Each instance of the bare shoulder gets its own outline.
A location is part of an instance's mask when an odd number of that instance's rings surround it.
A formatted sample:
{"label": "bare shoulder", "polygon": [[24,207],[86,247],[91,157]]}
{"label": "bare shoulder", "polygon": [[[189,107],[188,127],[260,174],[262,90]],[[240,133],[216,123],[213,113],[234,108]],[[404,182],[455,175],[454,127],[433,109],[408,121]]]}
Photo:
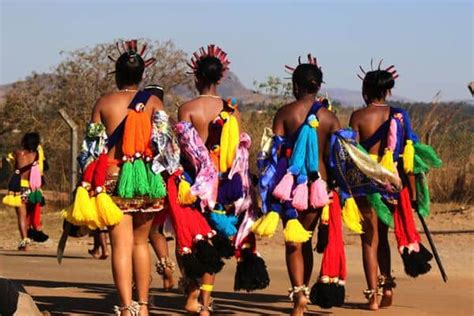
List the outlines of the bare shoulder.
{"label": "bare shoulder", "polygon": [[194,109],[196,104],[197,104],[197,100],[195,99],[188,101],[180,105],[178,109],[178,120],[181,121],[185,120],[189,121],[193,110]]}
{"label": "bare shoulder", "polygon": [[148,99],[147,106],[150,106],[153,110],[158,111],[163,110],[163,104],[160,99],[156,96],[153,95]]}

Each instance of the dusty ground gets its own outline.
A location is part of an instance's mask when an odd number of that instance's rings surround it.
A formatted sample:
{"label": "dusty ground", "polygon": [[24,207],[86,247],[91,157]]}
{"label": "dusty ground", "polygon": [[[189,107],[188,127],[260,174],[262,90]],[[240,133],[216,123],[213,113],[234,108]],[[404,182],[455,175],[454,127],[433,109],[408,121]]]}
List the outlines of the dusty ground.
{"label": "dusty ground", "polygon": [[[93,260],[86,252],[90,244],[90,238],[76,239],[69,239],[62,266],[57,264],[55,254],[57,242],[61,231],[61,221],[57,212],[47,212],[44,218],[45,231],[50,234],[51,240],[44,244],[33,245],[30,252],[22,253],[15,250],[18,237],[15,225],[15,217],[12,210],[0,209],[0,276],[20,282],[33,297],[40,309],[53,315],[69,315],[78,314],[101,315],[111,314],[112,306],[117,303],[110,268],[110,262]],[[443,283],[433,260],[433,270],[427,275],[414,279],[407,277],[403,272],[401,260],[397,253],[393,252],[393,269],[398,285],[395,291],[395,303],[393,307],[379,311],[376,315],[474,315],[474,260],[473,243],[474,239],[473,206],[461,212],[455,211],[459,205],[434,205],[433,210],[434,215],[427,221],[434,233],[434,237],[449,277],[448,283]],[[236,293],[232,291],[235,266],[234,261],[229,261],[223,271],[219,274],[213,295],[216,299],[217,315],[244,315],[248,314],[275,315],[288,314],[290,305],[285,291],[289,286],[284,261],[283,242],[280,234],[269,240],[259,242],[259,249],[266,261],[270,272],[271,284],[268,289],[254,293]],[[347,255],[348,277],[346,289],[346,304],[341,308],[323,310],[316,306],[310,306],[308,315],[371,315],[375,313],[363,310],[365,300],[361,291],[366,288],[362,268],[359,241],[357,236],[346,234],[345,242]],[[160,290],[162,280],[154,273],[151,293],[152,315],[164,315],[179,314],[184,300],[178,292],[166,293]],[[316,254],[314,279],[318,276],[320,256]]]}

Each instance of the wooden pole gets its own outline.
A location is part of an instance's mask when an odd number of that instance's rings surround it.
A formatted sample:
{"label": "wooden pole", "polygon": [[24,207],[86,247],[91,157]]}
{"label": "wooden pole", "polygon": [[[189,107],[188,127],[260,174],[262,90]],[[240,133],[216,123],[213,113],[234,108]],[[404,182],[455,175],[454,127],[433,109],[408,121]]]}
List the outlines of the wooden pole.
{"label": "wooden pole", "polygon": [[78,171],[78,163],[77,159],[78,153],[78,126],[67,113],[64,108],[58,111],[61,116],[71,129],[71,173],[70,177],[71,185],[71,192],[73,192],[75,188],[77,183]]}

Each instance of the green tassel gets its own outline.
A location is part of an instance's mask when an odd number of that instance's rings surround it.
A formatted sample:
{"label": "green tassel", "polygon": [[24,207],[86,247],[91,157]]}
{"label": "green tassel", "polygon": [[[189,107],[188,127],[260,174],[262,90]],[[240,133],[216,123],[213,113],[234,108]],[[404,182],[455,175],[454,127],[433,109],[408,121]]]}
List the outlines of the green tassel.
{"label": "green tassel", "polygon": [[418,212],[421,216],[425,218],[429,216],[430,212],[430,197],[428,185],[426,175],[423,173],[421,173],[416,175],[416,188],[417,198]]}
{"label": "green tassel", "polygon": [[375,193],[367,195],[367,199],[371,205],[375,210],[378,217],[384,224],[392,228],[394,227],[393,219],[393,215],[390,211],[386,204],[382,201],[382,197],[380,193]]}
{"label": "green tassel", "polygon": [[167,192],[166,189],[165,183],[160,173],[156,174],[155,174],[151,168],[151,164],[149,163],[147,164],[146,164],[150,189],[149,192],[149,196],[156,199],[163,198],[165,197]]}
{"label": "green tassel", "polygon": [[120,175],[117,188],[117,193],[120,197],[125,198],[133,198],[134,196],[134,181],[133,166],[131,162],[127,161],[122,166]]}
{"label": "green tassel", "polygon": [[34,204],[41,203],[43,198],[42,194],[40,190],[35,190],[37,191],[32,191],[28,196],[28,201],[30,204]]}
{"label": "green tassel", "polygon": [[133,175],[134,191],[136,195],[141,196],[149,194],[150,190],[150,186],[148,180],[147,174],[144,162],[142,159],[136,159],[133,164]]}
{"label": "green tassel", "polygon": [[431,146],[424,144],[420,142],[414,143],[415,154],[415,158],[414,173],[417,174],[423,172],[427,172],[431,168],[438,168],[442,166],[442,162],[438,156],[435,151]]}

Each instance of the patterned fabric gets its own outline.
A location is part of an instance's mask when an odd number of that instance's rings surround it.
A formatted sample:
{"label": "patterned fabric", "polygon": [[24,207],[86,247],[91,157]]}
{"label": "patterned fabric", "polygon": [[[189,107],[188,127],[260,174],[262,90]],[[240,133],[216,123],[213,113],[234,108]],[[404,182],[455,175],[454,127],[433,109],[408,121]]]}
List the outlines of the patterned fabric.
{"label": "patterned fabric", "polygon": [[358,147],[355,141],[355,136],[356,132],[350,129],[342,129],[337,131],[332,135],[330,143],[330,158],[329,165],[333,172],[336,181],[341,190],[341,198],[344,200],[351,196],[364,196],[371,193],[379,192],[383,193],[393,189],[389,186],[397,186],[400,182],[398,176],[391,173],[384,169],[367,154]]}
{"label": "patterned fabric", "polygon": [[115,204],[125,213],[136,212],[158,212],[164,209],[164,199],[154,199],[147,196],[142,196],[129,199],[122,198],[116,195],[116,189],[118,176],[108,176],[105,183],[106,192],[110,195]]}
{"label": "patterned fabric", "polygon": [[174,129],[182,152],[195,168],[196,174],[194,183],[191,187],[191,193],[199,197],[201,201],[201,210],[203,210],[207,207],[212,210],[216,204],[218,184],[218,174],[216,168],[212,162],[208,151],[196,130],[189,121],[183,121],[178,123],[177,123]]}
{"label": "patterned fabric", "polygon": [[85,137],[82,143],[81,151],[78,157],[78,161],[80,166],[83,171],[87,165],[94,160],[97,159],[100,154],[103,153],[106,147],[108,139],[105,126],[103,123],[88,123],[86,127]]}
{"label": "patterned fabric", "polygon": [[239,174],[241,176],[244,193],[244,197],[235,202],[235,215],[239,215],[242,211],[243,212],[247,210],[251,207],[252,202],[250,194],[251,186],[249,175],[249,151],[251,144],[251,140],[249,135],[245,133],[241,133],[240,138],[240,142],[237,151],[236,157],[234,161],[231,169],[228,175],[228,179],[232,179],[235,174]]}
{"label": "patterned fabric", "polygon": [[153,159],[152,168],[153,172],[158,173],[165,170],[170,174],[174,173],[180,166],[180,149],[176,138],[169,123],[169,116],[163,111],[156,111],[152,118],[152,133],[151,140],[152,148],[156,155]]}

